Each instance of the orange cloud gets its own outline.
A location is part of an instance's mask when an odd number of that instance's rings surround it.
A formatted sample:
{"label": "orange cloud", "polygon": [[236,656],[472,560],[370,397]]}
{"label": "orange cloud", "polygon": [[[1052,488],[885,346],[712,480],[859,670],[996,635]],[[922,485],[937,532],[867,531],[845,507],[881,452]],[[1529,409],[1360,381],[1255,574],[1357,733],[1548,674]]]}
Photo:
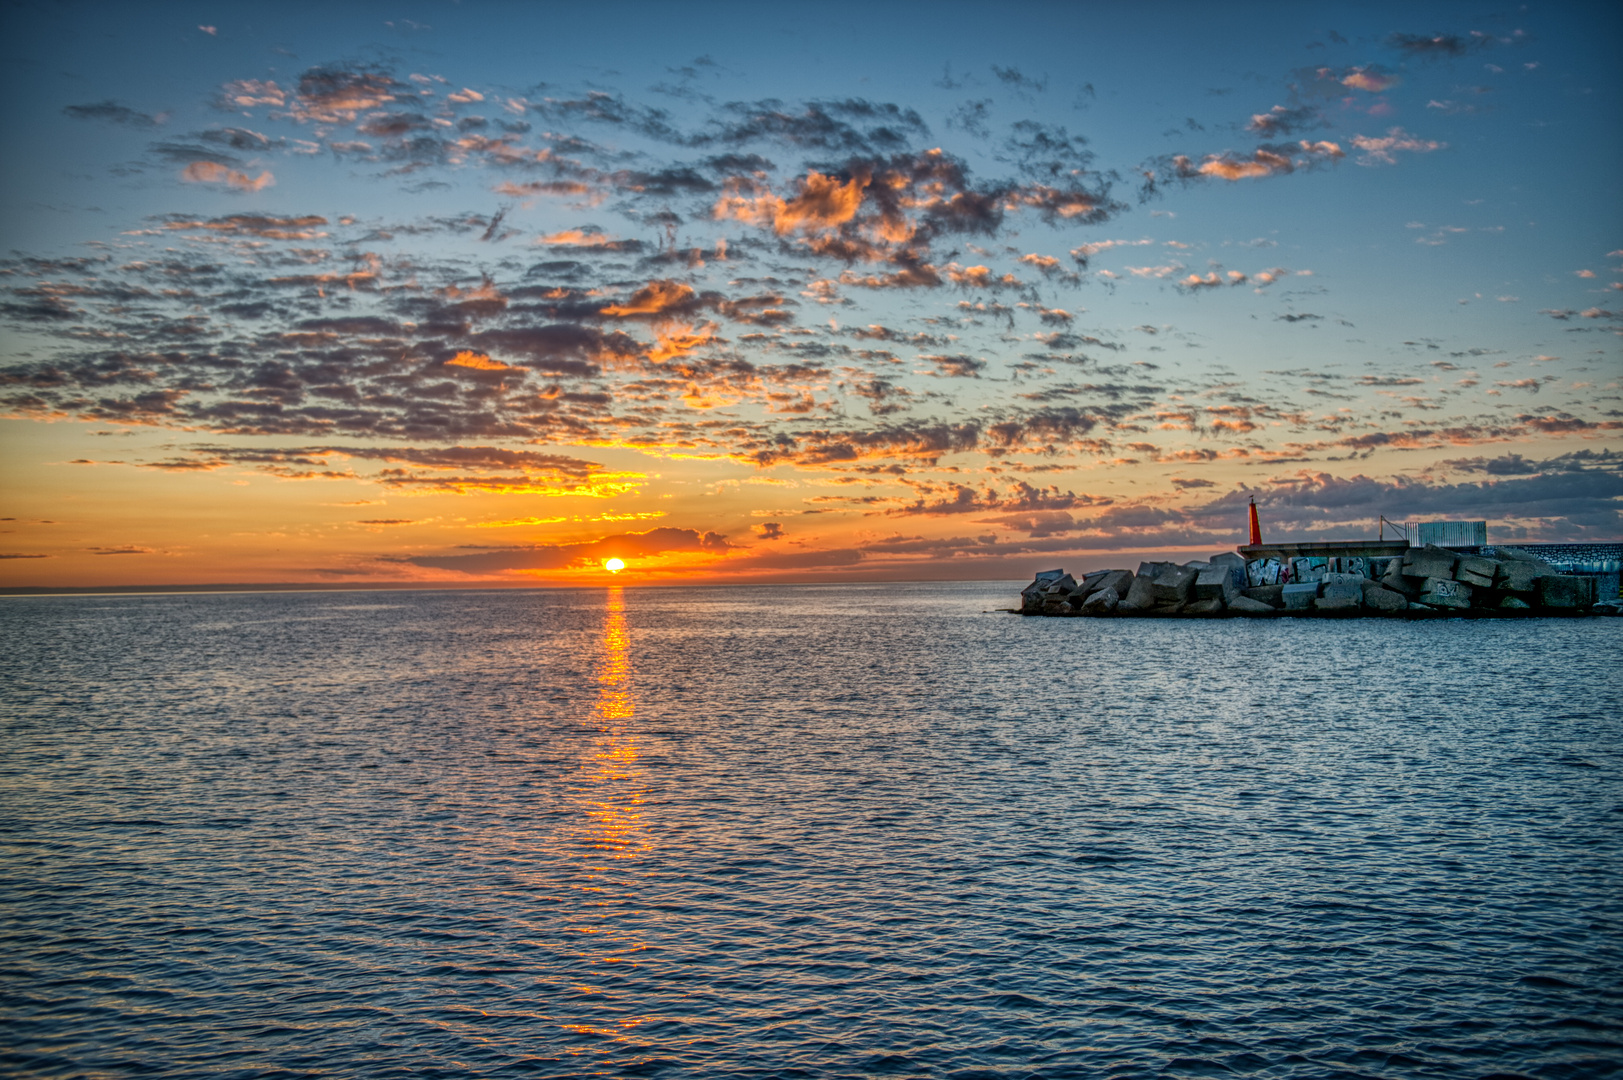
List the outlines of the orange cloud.
{"label": "orange cloud", "polygon": [[657,363],[681,356],[715,340],[714,324],[708,323],[696,330],[686,324],[675,323],[657,328],[657,344],[649,351],[649,358]]}
{"label": "orange cloud", "polygon": [[508,371],[516,369],[509,365],[493,359],[486,354],[469,351],[460,351],[451,360],[445,361],[447,365],[487,371]]}
{"label": "orange cloud", "polygon": [[831,230],[852,220],[861,206],[864,190],[870,182],[867,177],[855,177],[842,184],[838,178],[810,170],[797,195],[786,200],[768,191],[753,195],[745,193],[755,185],[748,181],[730,180],[726,191],[716,204],[713,212],[716,219],[734,219],[756,224],[770,224],[778,235],[785,235],[798,229],[807,233]]}
{"label": "orange cloud", "polygon": [[1173,163],[1179,175],[1184,177],[1215,176],[1232,181],[1292,172],[1297,168],[1316,164],[1315,159],[1336,160],[1346,155],[1341,147],[1334,142],[1301,140],[1297,145],[1306,156],[1294,159],[1288,155],[1292,152],[1289,146],[1259,148],[1248,158],[1235,156],[1231,154],[1209,155],[1197,166],[1187,156],[1179,155],[1173,158]]}
{"label": "orange cloud", "polygon": [[237,235],[249,235],[282,240],[312,240],[326,237],[330,234],[312,227],[329,224],[326,218],[314,215],[308,215],[295,218],[279,218],[240,214],[212,220],[185,219],[168,221],[161,227],[166,230],[208,230]]}
{"label": "orange cloud", "polygon": [[181,173],[182,179],[189,182],[222,183],[239,190],[257,191],[274,184],[274,176],[268,171],[262,171],[258,177],[252,179],[244,173],[230,169],[223,165],[212,161],[202,161],[190,164]]}
{"label": "orange cloud", "polygon": [[639,290],[624,304],[611,304],[600,309],[601,314],[616,317],[661,316],[692,307],[696,298],[695,290],[690,285],[668,280],[657,280]]}
{"label": "orange cloud", "polygon": [[966,267],[960,267],[954,262],[945,269],[948,277],[953,283],[965,288],[985,288],[1020,287],[1024,284],[1011,273],[998,276],[988,267],[981,265]]}
{"label": "orange cloud", "polygon": [[1398,84],[1400,80],[1395,76],[1390,76],[1362,68],[1354,68],[1340,80],[1341,84],[1350,88],[1373,92],[1382,92]]}
{"label": "orange cloud", "polygon": [[612,246],[619,243],[604,233],[579,229],[570,229],[539,237],[535,240],[536,244],[581,247],[591,247]]}

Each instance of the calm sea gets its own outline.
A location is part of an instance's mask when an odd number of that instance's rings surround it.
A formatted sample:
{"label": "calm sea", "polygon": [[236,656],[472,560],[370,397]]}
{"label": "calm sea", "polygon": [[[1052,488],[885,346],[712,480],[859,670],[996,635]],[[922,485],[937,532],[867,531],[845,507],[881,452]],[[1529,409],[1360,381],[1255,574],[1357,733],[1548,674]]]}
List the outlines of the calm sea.
{"label": "calm sea", "polygon": [[1195,1077],[1596,1077],[1623,1073],[1623,621],[1227,622],[1050,620],[984,612],[1015,603],[1019,583],[46,598],[0,600],[0,872],[0,1069],[10,1076],[361,1077]]}

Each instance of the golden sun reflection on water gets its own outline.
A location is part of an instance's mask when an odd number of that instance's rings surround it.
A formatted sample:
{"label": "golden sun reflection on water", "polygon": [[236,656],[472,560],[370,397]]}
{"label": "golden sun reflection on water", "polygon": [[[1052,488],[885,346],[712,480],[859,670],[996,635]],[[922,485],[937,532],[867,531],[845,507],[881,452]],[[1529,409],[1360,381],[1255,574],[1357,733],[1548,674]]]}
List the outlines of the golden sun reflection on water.
{"label": "golden sun reflection on water", "polygon": [[573,954],[588,965],[587,985],[577,985],[573,990],[598,1002],[590,1018],[559,1024],[564,1033],[590,1041],[567,1051],[572,1055],[647,1053],[652,1044],[636,1030],[657,1018],[647,1012],[636,997],[611,988],[625,970],[636,968],[639,953],[648,948],[637,915],[645,906],[638,884],[643,871],[633,861],[655,849],[643,808],[648,789],[635,729],[636,704],[631,646],[623,588],[609,587],[595,659],[596,695],[588,721],[596,728],[590,748],[582,756],[572,796],[579,813],[573,837],[573,853],[583,860],[577,880],[579,908],[563,927],[574,935]]}
{"label": "golden sun reflection on water", "polygon": [[643,819],[643,775],[632,725],[635,715],[629,631],[626,623],[624,590],[617,586],[609,588],[597,669],[598,695],[591,714],[600,734],[588,759],[589,766],[582,794],[588,823],[586,842],[615,860],[633,857],[652,848]]}

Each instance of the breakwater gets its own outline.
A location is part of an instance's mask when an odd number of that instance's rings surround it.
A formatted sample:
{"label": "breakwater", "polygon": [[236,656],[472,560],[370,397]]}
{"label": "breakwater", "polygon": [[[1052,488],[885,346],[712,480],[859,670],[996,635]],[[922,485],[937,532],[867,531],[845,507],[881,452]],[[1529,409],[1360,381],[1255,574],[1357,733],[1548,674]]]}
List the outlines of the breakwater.
{"label": "breakwater", "polygon": [[1141,563],[1136,572],[1123,569],[1097,570],[1078,579],[1062,570],[1043,571],[1021,592],[1020,614],[1049,616],[1158,617],[1386,616],[1399,618],[1623,614],[1623,606],[1616,596],[1601,596],[1596,577],[1561,573],[1548,561],[1515,548],[1489,548],[1468,555],[1428,544],[1387,558],[1362,556],[1247,559],[1236,553],[1222,553],[1207,561]]}

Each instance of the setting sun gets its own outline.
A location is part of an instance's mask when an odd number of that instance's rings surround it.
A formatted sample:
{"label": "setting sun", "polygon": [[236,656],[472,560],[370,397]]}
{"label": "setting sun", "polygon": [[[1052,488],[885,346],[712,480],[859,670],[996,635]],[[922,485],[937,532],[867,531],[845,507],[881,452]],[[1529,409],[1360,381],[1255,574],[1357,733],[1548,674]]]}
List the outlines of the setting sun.
{"label": "setting sun", "polygon": [[626,567],[624,561],[618,558],[612,558],[604,560],[603,565],[606,570],[612,573],[617,573]]}

